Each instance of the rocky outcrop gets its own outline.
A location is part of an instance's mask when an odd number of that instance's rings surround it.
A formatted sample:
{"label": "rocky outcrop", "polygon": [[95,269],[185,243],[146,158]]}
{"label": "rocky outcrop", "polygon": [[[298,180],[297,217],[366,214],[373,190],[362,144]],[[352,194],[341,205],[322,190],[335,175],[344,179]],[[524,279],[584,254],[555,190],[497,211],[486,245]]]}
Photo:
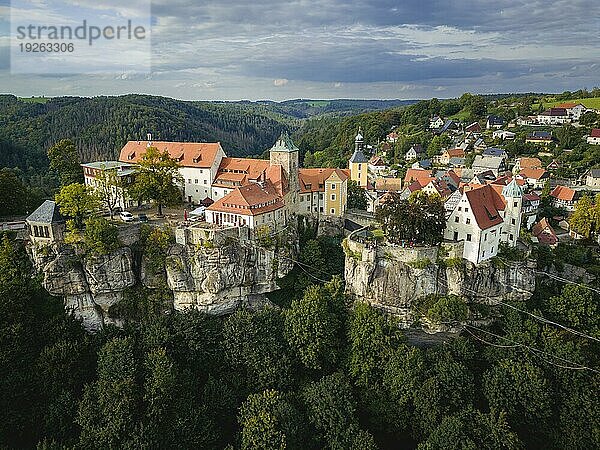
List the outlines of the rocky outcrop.
{"label": "rocky outcrop", "polygon": [[109,308],[121,300],[124,289],[135,284],[136,279],[133,267],[132,253],[129,247],[123,247],[108,255],[87,255],[77,254],[70,246],[60,246],[50,250],[46,249],[44,255],[31,251],[36,266],[43,274],[43,287],[52,295],[64,298],[66,310],[72,311],[75,316],[81,319],[85,328],[91,331],[95,331],[102,328],[104,324],[116,322],[108,314]]}
{"label": "rocky outcrop", "polygon": [[285,248],[265,248],[251,242],[243,244],[234,241],[228,245],[210,248],[187,246],[179,246],[173,249],[172,254],[167,258],[166,265],[167,284],[173,292],[175,309],[195,308],[213,314],[222,314],[231,312],[242,305],[250,306],[254,303],[265,301],[264,294],[278,289],[276,280],[291,270],[291,253]]}
{"label": "rocky outcrop", "polygon": [[[415,308],[417,301],[430,294],[454,294],[464,298],[471,302],[494,306],[507,299],[527,299],[532,295],[535,288],[535,264],[526,262],[505,262],[493,260],[477,265],[456,257],[439,260],[439,247],[404,248],[389,246],[372,247],[347,239],[344,244],[346,256],[345,265],[345,276],[347,291],[354,294],[357,298],[396,315],[405,329],[422,319],[422,313]],[[457,250],[450,248],[451,254]]]}
{"label": "rocky outcrop", "polygon": [[298,236],[296,227],[289,227],[261,240],[251,235],[249,229],[186,229],[177,234],[178,242],[170,246],[164,259],[158,265],[148,260],[142,249],[134,259],[132,248],[138,247],[132,238],[129,246],[123,246],[109,255],[95,255],[78,252],[69,245],[56,245],[39,249],[30,244],[30,254],[38,271],[43,272],[43,287],[53,295],[64,298],[66,308],[82,321],[87,330],[94,331],[109,323],[121,325],[120,317],[115,318],[115,306],[122,300],[126,289],[135,285],[151,289],[169,289],[173,294],[173,309],[194,308],[212,314],[222,314],[231,312],[241,306],[256,307],[268,302],[264,294],[278,289],[276,281],[292,269],[294,256],[297,252]]}

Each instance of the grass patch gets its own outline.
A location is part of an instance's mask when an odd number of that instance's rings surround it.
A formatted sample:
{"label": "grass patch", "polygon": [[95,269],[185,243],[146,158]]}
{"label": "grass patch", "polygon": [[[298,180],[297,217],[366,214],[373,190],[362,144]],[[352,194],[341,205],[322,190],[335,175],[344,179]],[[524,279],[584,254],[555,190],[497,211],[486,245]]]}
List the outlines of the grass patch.
{"label": "grass patch", "polygon": [[[580,103],[588,108],[596,109],[600,109],[600,97],[593,98],[584,98],[569,100],[561,100],[549,102],[544,102],[543,105],[544,108],[548,108],[556,106],[563,103],[576,103],[576,104]],[[539,107],[539,104],[532,105],[532,109]]]}

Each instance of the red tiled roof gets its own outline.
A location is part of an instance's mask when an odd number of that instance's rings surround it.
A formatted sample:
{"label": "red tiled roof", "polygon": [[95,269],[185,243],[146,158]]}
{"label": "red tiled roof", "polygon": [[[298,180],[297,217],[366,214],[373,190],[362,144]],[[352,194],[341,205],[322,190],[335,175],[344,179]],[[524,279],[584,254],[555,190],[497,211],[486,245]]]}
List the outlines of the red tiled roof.
{"label": "red tiled roof", "polygon": [[567,102],[555,106],[558,108],[570,109],[575,107],[579,105],[577,103]]}
{"label": "red tiled roof", "polygon": [[595,137],[600,138],[600,129],[596,128],[593,128],[590,133],[590,137]]}
{"label": "red tiled roof", "polygon": [[466,196],[475,217],[478,227],[483,230],[487,229],[502,223],[503,221],[499,211],[499,206],[502,205],[502,210],[504,206],[503,202],[495,190],[491,186],[493,185],[486,185],[466,192]]}
{"label": "red tiled roof", "polygon": [[557,185],[550,194],[550,196],[560,200],[567,201],[573,201],[575,197],[576,191],[573,190],[565,186]]}
{"label": "red tiled roof", "polygon": [[423,187],[430,182],[432,178],[433,179],[431,170],[417,169],[413,169],[408,169],[404,178],[404,182],[407,183],[411,182],[413,180],[418,180]]}
{"label": "red tiled roof", "polygon": [[541,197],[536,193],[535,192],[531,192],[531,193],[524,194],[524,200],[526,200],[530,202],[539,201],[541,201]]}
{"label": "red tiled roof", "polygon": [[335,168],[314,168],[312,169],[300,168],[299,173],[300,193],[315,192],[325,192],[325,181],[335,172],[339,178],[343,181],[349,178],[349,171]]}
{"label": "red tiled roof", "polygon": [[553,228],[548,222],[546,218],[544,218],[534,225],[532,229],[532,234],[537,238],[540,243],[547,245],[554,245],[558,242],[558,238]]}
{"label": "red tiled roof", "polygon": [[531,168],[535,168],[535,169],[544,167],[542,165],[542,161],[538,158],[532,157],[521,157],[523,158],[519,158],[519,163],[520,169]]}
{"label": "red tiled roof", "polygon": [[211,168],[219,150],[222,150],[220,143],[169,142],[163,141],[128,141],[121,150],[119,160],[123,162],[135,163],[140,161],[145,153],[149,145],[156,148],[162,152],[166,150],[169,154],[171,158],[177,159],[180,165],[184,167]]}
{"label": "red tiled roof", "polygon": [[237,188],[224,197],[218,200],[206,209],[212,211],[233,213],[243,215],[257,215],[273,211],[283,207],[284,204],[280,195],[279,196],[276,189],[269,181],[262,186],[258,183],[251,183],[245,186]]}
{"label": "red tiled roof", "polygon": [[453,148],[455,149],[450,149],[445,152],[450,158],[455,157],[464,157],[465,155],[465,153],[463,149],[459,148]]}
{"label": "red tiled roof", "polygon": [[[403,183],[401,179],[397,178],[377,178],[375,181],[375,189],[378,191],[394,191],[398,192],[402,190]],[[422,187],[419,183],[419,189]]]}
{"label": "red tiled roof", "polygon": [[519,175],[520,175],[525,178],[530,179],[540,180],[541,179],[545,176],[547,176],[547,173],[545,169],[527,168],[525,168],[520,170]]}

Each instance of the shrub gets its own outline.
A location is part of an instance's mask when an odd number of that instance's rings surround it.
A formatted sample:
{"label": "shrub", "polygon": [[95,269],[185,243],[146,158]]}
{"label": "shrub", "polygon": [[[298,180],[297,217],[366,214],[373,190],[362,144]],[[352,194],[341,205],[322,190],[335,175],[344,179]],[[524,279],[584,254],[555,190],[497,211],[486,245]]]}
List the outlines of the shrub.
{"label": "shrub", "polygon": [[93,217],[85,220],[85,229],[83,235],[83,240],[86,250],[90,252],[102,255],[111,253],[121,246],[117,227],[106,219],[101,217],[97,218]]}

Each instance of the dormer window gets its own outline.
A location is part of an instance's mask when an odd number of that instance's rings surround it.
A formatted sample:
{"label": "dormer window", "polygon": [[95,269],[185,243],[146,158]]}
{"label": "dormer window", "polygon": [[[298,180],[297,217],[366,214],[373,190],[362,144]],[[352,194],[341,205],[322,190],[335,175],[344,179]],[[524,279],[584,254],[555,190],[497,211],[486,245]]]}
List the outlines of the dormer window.
{"label": "dormer window", "polygon": [[202,156],[203,155],[199,154],[197,155],[193,158],[193,162],[196,163],[200,162],[202,160]]}
{"label": "dormer window", "polygon": [[184,154],[183,152],[179,154],[178,157],[174,158],[179,162],[181,162],[184,158]]}
{"label": "dormer window", "polygon": [[130,152],[132,153],[129,153],[127,157],[129,161],[130,160],[133,160],[135,157],[135,152]]}

